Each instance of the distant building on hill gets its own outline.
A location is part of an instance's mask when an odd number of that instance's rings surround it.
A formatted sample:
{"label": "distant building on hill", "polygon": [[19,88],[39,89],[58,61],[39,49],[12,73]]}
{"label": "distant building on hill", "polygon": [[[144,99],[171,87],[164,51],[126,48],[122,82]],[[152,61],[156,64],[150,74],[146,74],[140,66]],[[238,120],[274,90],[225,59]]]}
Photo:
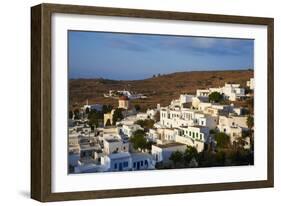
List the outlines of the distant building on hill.
{"label": "distant building on hill", "polygon": [[126,96],[120,96],[118,102],[118,108],[129,109],[129,98]]}

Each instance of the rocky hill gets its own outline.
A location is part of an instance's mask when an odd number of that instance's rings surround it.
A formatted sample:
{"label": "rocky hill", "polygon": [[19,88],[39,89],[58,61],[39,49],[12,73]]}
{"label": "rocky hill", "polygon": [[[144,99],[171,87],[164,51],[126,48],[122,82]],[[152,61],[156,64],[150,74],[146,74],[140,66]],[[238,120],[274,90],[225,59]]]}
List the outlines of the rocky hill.
{"label": "rocky hill", "polygon": [[75,105],[85,104],[87,98],[90,104],[96,103],[117,105],[117,100],[110,98],[106,98],[102,95],[110,90],[127,90],[132,91],[146,95],[149,98],[145,99],[132,100],[132,104],[139,104],[144,109],[151,107],[156,107],[156,104],[159,103],[164,106],[169,104],[172,99],[177,98],[182,93],[195,94],[196,90],[201,88],[204,89],[206,88],[223,86],[227,82],[231,82],[238,83],[245,87],[246,81],[253,77],[253,70],[234,70],[230,71],[202,71],[180,72],[162,75],[142,80],[121,81],[105,79],[69,79],[69,97],[70,109]]}

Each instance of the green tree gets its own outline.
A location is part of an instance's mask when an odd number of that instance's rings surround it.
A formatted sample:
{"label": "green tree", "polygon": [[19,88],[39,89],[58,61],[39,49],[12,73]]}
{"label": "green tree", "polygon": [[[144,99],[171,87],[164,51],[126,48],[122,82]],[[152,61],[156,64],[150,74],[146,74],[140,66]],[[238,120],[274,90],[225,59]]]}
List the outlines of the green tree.
{"label": "green tree", "polygon": [[132,136],[130,139],[130,141],[133,145],[133,148],[137,150],[137,149],[141,149],[141,151],[147,148],[148,144],[147,146],[147,142],[144,136],[144,132],[141,130],[137,130]]}
{"label": "green tree", "polygon": [[113,106],[111,105],[103,105],[102,108],[102,112],[103,114],[111,112],[111,111],[113,108]]}
{"label": "green tree", "polygon": [[194,160],[198,161],[198,153],[195,147],[189,146],[188,145],[183,155],[183,158],[186,165],[188,165],[192,159],[196,159]]}
{"label": "green tree", "polygon": [[88,123],[91,128],[92,129],[93,129],[99,126],[99,118],[97,113],[92,113],[92,114],[88,116]]}
{"label": "green tree", "polygon": [[134,106],[136,110],[136,111],[140,111],[141,109],[140,105],[138,104],[134,105]]}
{"label": "green tree", "polygon": [[90,112],[90,108],[88,106],[85,111],[86,115],[87,114]]}
{"label": "green tree", "polygon": [[80,119],[80,114],[79,109],[75,109],[74,112],[74,119]]}
{"label": "green tree", "polygon": [[102,113],[95,110],[91,110],[88,114],[88,123],[91,128],[92,129],[93,129],[99,126],[99,122],[102,122],[103,120],[103,115]]}
{"label": "green tree", "polygon": [[138,120],[134,123],[140,125],[141,127],[145,129],[145,131],[147,131],[152,128],[153,128],[155,123],[154,120],[150,119],[147,119],[143,120]]}
{"label": "green tree", "polygon": [[227,134],[220,132],[216,134],[215,133],[214,137],[217,143],[217,148],[223,149],[225,148],[229,148],[230,146],[230,138]]}
{"label": "green tree", "polygon": [[183,153],[179,151],[176,151],[172,153],[169,159],[173,162],[175,168],[176,166],[177,168],[178,163],[182,162],[183,160]]}
{"label": "green tree", "polygon": [[214,152],[208,151],[204,151],[199,153],[199,166],[202,167],[207,167],[216,166],[216,156]]}
{"label": "green tree", "polygon": [[209,96],[209,100],[210,102],[214,102],[218,103],[222,101],[223,99],[223,95],[218,92],[212,92]]}
{"label": "green tree", "polygon": [[115,125],[117,121],[119,121],[123,119],[124,118],[122,113],[123,109],[122,108],[119,108],[115,109],[113,116],[113,125]]}

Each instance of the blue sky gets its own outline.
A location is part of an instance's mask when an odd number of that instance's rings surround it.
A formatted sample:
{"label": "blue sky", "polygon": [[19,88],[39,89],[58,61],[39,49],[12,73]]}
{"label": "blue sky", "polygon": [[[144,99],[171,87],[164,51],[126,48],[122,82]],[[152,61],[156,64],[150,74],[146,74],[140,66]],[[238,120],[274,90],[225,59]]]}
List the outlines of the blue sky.
{"label": "blue sky", "polygon": [[216,70],[223,70],[244,69],[253,68],[254,60],[254,40],[244,39],[214,38],[201,37],[179,36],[156,35],[134,34],[117,33],[95,32],[69,31],[68,40],[69,78],[102,78],[120,80],[133,80],[149,78],[154,74],[162,74],[185,71]]}

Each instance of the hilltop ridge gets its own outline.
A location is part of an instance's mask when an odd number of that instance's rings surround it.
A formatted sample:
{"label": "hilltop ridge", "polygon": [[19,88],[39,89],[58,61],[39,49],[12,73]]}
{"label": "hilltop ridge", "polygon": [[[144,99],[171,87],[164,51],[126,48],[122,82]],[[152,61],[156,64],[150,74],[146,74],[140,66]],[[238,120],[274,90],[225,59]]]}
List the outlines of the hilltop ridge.
{"label": "hilltop ridge", "polygon": [[149,98],[145,99],[133,100],[132,104],[138,104],[142,107],[155,107],[157,103],[161,103],[161,105],[167,105],[173,99],[178,97],[182,93],[196,94],[196,89],[204,89],[206,88],[223,86],[227,82],[234,82],[245,86],[247,81],[254,76],[253,70],[230,70],[226,71],[199,71],[177,72],[169,74],[162,74],[162,75],[142,80],[114,80],[98,78],[94,79],[69,79],[69,99],[70,107],[75,104],[84,104],[87,98],[91,104],[95,103],[116,105],[117,101],[110,98],[103,97],[103,93],[108,93],[109,90],[127,90],[132,91],[146,95]]}

